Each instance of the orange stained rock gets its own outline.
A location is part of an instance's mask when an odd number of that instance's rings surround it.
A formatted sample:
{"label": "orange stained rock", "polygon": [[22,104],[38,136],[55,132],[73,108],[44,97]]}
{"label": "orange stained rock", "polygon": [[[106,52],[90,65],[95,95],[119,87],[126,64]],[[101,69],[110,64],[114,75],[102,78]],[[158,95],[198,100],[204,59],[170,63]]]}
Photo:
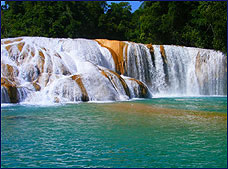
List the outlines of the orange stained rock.
{"label": "orange stained rock", "polygon": [[74,75],[71,77],[73,81],[74,79],[75,81],[78,85],[82,93],[82,98],[81,96],[82,101],[89,101],[88,93],[87,92],[85,88],[83,82],[82,84],[81,76],[79,75]]}
{"label": "orange stained rock", "polygon": [[43,47],[41,48],[45,51],[47,51],[47,49]]}
{"label": "orange stained rock", "polygon": [[5,87],[7,90],[10,100],[11,103],[17,103],[19,100],[18,99],[17,86],[16,88],[15,84],[11,83],[10,81],[5,78],[1,78],[1,86]]}
{"label": "orange stained rock", "polygon": [[[17,44],[17,47],[20,52],[21,52],[25,44],[24,42],[21,42]],[[10,52],[10,50],[13,45],[8,45],[5,47],[8,52]]]}
{"label": "orange stained rock", "polygon": [[127,52],[128,44],[124,42],[115,40],[99,39],[95,39],[95,41],[99,43],[102,47],[104,47],[108,49],[112,55],[115,65],[116,72],[123,75],[126,71],[127,59]]}
{"label": "orange stained rock", "polygon": [[[16,63],[19,64],[19,62],[18,58],[21,57],[22,57],[23,60],[25,56],[26,58],[27,53],[25,53],[21,54],[21,52],[25,44],[24,42],[21,42],[17,44],[9,45],[5,46],[5,47],[8,52],[10,57],[16,57],[15,60],[16,58]],[[16,52],[17,53],[13,53],[16,51],[13,50],[17,48],[19,50],[17,51]]]}
{"label": "orange stained rock", "polygon": [[108,70],[108,71],[117,76],[121,83],[125,91],[125,93],[128,94],[126,95],[130,97],[130,92],[128,87],[125,81],[120,75],[115,72],[111,70]]}
{"label": "orange stained rock", "polygon": [[148,90],[146,86],[140,81],[136,79],[132,78],[128,79],[134,81],[139,85],[140,89],[140,92],[142,97],[146,97],[147,93],[148,95]]}
{"label": "orange stained rock", "polygon": [[10,52],[10,50],[12,46],[13,45],[8,45],[5,47],[8,52]]}
{"label": "orange stained rock", "polygon": [[31,51],[31,54],[34,58],[35,55],[33,51]]}
{"label": "orange stained rock", "polygon": [[146,46],[149,50],[150,52],[153,65],[155,68],[155,62],[154,49],[152,44],[146,44]]}
{"label": "orange stained rock", "polygon": [[[153,48],[152,44],[146,44],[146,46],[150,51],[152,54],[154,52],[154,48]],[[164,50],[164,47],[163,48]]]}
{"label": "orange stained rock", "polygon": [[40,85],[35,82],[33,83],[32,83],[36,91],[40,91],[41,88]]}
{"label": "orange stained rock", "polygon": [[5,76],[11,80],[14,80],[14,76],[15,78],[18,74],[18,69],[8,64],[5,64],[1,63],[1,68],[3,76]]}
{"label": "orange stained rock", "polygon": [[21,38],[17,38],[19,39],[9,40],[5,41],[2,43],[7,44],[19,41],[24,40]]}
{"label": "orange stained rock", "polygon": [[167,57],[165,53],[165,50],[163,45],[160,45],[160,52],[162,56],[165,63],[167,64]]}
{"label": "orange stained rock", "polygon": [[55,103],[59,103],[60,101],[61,100],[57,97],[54,97],[54,101]]}
{"label": "orange stained rock", "polygon": [[57,57],[61,59],[61,56],[57,53],[53,54]]}
{"label": "orange stained rock", "polygon": [[[20,55],[20,59],[24,60],[21,62],[26,62],[26,61],[31,59],[30,56],[34,57],[32,56],[34,56],[34,52],[32,51],[30,46],[28,45],[25,46],[24,44],[25,43],[19,43],[17,46],[20,52],[21,52]],[[24,46],[24,50],[23,47],[24,45],[25,47]],[[23,52],[21,51],[23,50]]]}
{"label": "orange stained rock", "polygon": [[110,82],[115,90],[116,90],[117,85],[115,83],[111,75],[103,70],[101,70],[101,74],[105,76]]}
{"label": "orange stained rock", "polygon": [[39,50],[39,54],[40,58],[38,64],[38,66],[42,73],[43,71],[44,73],[44,69],[45,57],[42,51]]}
{"label": "orange stained rock", "polygon": [[25,43],[24,42],[20,42],[22,43],[17,44],[18,50],[21,52],[23,48]]}
{"label": "orange stained rock", "polygon": [[5,64],[1,63],[1,69],[2,69],[5,71],[1,73],[5,73],[9,76],[13,75],[13,72],[14,70],[12,66],[8,64]]}
{"label": "orange stained rock", "polygon": [[6,87],[11,86],[15,86],[15,84],[14,84],[7,79],[3,77],[1,77],[1,85]]}
{"label": "orange stained rock", "polygon": [[47,73],[40,73],[37,79],[38,80],[33,81],[40,84],[42,84],[42,86],[47,86],[47,85],[49,82],[51,74]]}
{"label": "orange stained rock", "polygon": [[6,64],[8,72],[12,73],[13,71],[13,67],[11,65],[7,64]]}
{"label": "orange stained rock", "polygon": [[45,57],[42,51],[39,51],[39,55],[44,59]]}
{"label": "orange stained rock", "polygon": [[32,46],[30,49],[31,50],[31,54],[34,58],[35,54],[35,50]]}
{"label": "orange stained rock", "polygon": [[128,87],[124,79],[117,73],[113,71],[109,70],[108,71],[108,72],[103,71],[105,70],[100,69],[102,75],[103,75],[110,81],[116,91],[116,87],[117,89],[118,87],[113,79],[112,75],[116,76],[120,81],[125,91],[126,95],[130,97],[130,92]]}

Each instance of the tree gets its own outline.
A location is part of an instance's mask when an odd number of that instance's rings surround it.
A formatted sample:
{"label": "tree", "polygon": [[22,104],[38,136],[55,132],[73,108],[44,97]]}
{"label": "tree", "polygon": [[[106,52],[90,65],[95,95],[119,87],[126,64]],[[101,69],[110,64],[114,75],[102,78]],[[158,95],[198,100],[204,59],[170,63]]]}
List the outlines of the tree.
{"label": "tree", "polygon": [[119,40],[127,40],[126,38],[131,20],[131,7],[128,2],[121,2],[119,3],[111,3],[108,7],[107,13],[102,15],[100,18],[99,23],[99,27],[107,33],[103,34],[104,38],[114,39]]}
{"label": "tree", "polygon": [[58,1],[7,1],[6,5],[10,6],[7,9],[2,7],[1,16],[2,23],[1,28],[2,29],[1,34],[2,38],[8,37],[27,36],[34,36],[57,37],[61,38],[64,37],[75,38],[79,37],[90,38],[96,38],[99,33],[97,35],[98,29],[98,24],[99,18],[104,12],[106,6],[106,2],[99,1],[97,2],[87,2],[79,1],[81,2],[72,1],[68,2]]}

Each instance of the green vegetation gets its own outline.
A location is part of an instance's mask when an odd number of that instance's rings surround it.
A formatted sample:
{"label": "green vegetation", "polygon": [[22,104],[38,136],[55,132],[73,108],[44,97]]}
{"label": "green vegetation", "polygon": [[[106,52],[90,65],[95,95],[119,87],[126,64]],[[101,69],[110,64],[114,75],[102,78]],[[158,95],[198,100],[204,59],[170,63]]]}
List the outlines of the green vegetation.
{"label": "green vegetation", "polygon": [[4,6],[1,7],[1,38],[24,36],[39,36],[65,38],[88,38],[90,39],[101,38],[132,41],[141,43],[164,44],[169,44],[190,46],[220,50],[227,53],[227,1],[183,1],[179,2],[175,1],[147,1],[143,2],[140,8],[131,14],[131,6],[128,2],[113,3],[109,5],[104,1],[16,1],[6,1]]}

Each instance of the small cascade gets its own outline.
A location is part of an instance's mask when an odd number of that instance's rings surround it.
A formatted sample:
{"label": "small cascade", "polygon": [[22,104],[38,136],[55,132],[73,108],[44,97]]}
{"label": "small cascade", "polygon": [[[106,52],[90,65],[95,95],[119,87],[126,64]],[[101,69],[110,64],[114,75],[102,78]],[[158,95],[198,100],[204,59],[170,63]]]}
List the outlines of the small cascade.
{"label": "small cascade", "polygon": [[147,85],[140,81],[133,78],[126,77],[122,77],[125,79],[127,85],[129,86],[130,98],[148,98],[152,97],[151,93],[148,88]]}
{"label": "small cascade", "polygon": [[24,87],[21,87],[17,88],[18,102],[20,102],[24,101],[29,93],[28,89]]}
{"label": "small cascade", "polygon": [[149,86],[152,87],[153,71],[153,64],[152,58],[148,49],[145,45],[142,44],[130,43],[128,47],[128,55],[127,72],[124,74],[127,76],[132,77],[139,80],[144,82],[145,83]]}
{"label": "small cascade", "polygon": [[178,46],[164,45],[141,44],[137,43],[112,40],[100,39],[91,40],[85,39],[57,39],[38,37],[20,37],[20,38],[1,39],[1,103],[15,103],[19,102],[36,103],[44,103],[90,101],[127,100],[133,98],[149,98],[153,96],[170,96],[174,95],[179,96],[204,95],[226,95],[227,91],[227,56],[220,52],[212,50]]}
{"label": "small cascade", "polygon": [[11,102],[9,96],[7,89],[5,87],[1,86],[1,103],[10,103]]}

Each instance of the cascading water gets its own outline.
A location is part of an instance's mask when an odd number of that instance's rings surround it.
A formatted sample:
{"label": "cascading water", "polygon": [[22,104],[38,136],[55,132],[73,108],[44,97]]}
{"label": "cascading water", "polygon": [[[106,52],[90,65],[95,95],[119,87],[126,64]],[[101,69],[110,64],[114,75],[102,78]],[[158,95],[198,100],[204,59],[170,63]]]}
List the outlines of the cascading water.
{"label": "cascading water", "polygon": [[177,46],[161,45],[147,45],[130,42],[126,42],[98,39],[94,40],[80,39],[56,39],[37,37],[23,37],[19,38],[1,39],[1,103],[13,102],[13,103],[25,101],[30,103],[53,102],[66,102],[87,101],[126,100],[130,98],[171,95],[226,95],[227,91],[227,56],[220,52],[210,50],[195,48]]}
{"label": "cascading water", "polygon": [[[179,96],[204,95],[227,95],[227,56],[222,53],[217,51],[197,48],[176,46],[166,45],[162,46],[158,45],[153,45],[153,51],[149,54],[147,47],[139,47],[143,44],[133,44],[129,45],[128,52],[129,61],[127,66],[128,68],[127,76],[129,76],[138,79],[147,84],[149,88],[153,95],[164,96],[170,96],[174,95]],[[150,58],[154,57],[154,61]]]}

